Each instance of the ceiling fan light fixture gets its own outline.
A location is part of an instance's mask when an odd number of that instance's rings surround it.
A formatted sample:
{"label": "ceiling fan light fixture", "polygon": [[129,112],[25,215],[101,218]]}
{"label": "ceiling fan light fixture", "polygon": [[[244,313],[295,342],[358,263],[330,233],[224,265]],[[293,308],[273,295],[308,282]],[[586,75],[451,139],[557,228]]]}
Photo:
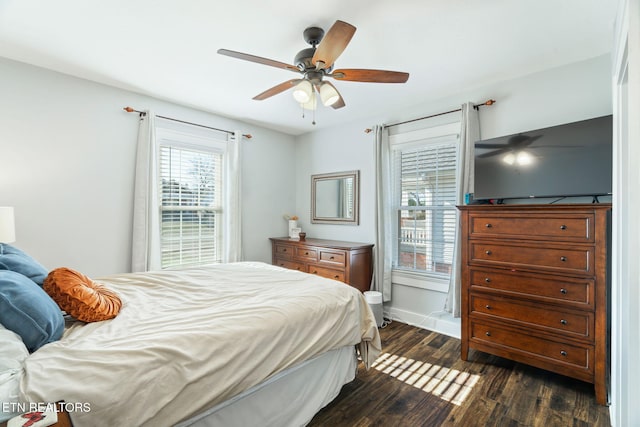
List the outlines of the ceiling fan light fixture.
{"label": "ceiling fan light fixture", "polygon": [[502,159],[504,163],[508,164],[509,165],[513,165],[516,161],[516,156],[512,153],[507,153]]}
{"label": "ceiling fan light fixture", "polygon": [[312,92],[310,98],[307,102],[303,103],[300,103],[303,109],[308,110],[315,111],[317,107],[317,98],[315,92]]}
{"label": "ceiling fan light fixture", "polygon": [[299,103],[304,104],[310,101],[312,97],[313,93],[313,88],[311,84],[308,80],[303,80],[297,84],[294,89],[293,94],[294,99]]}
{"label": "ceiling fan light fixture", "polygon": [[331,84],[324,82],[320,87],[320,97],[324,106],[330,106],[336,103],[340,98],[340,96],[335,88]]}
{"label": "ceiling fan light fixture", "polygon": [[534,158],[529,152],[525,151],[521,151],[517,154],[516,158],[516,162],[520,165],[529,165],[533,163],[534,162]]}
{"label": "ceiling fan light fixture", "polygon": [[513,165],[515,164],[521,166],[525,166],[530,165],[534,163],[534,157],[527,151],[522,150],[515,152],[510,152],[504,155],[502,159],[503,162],[509,165]]}

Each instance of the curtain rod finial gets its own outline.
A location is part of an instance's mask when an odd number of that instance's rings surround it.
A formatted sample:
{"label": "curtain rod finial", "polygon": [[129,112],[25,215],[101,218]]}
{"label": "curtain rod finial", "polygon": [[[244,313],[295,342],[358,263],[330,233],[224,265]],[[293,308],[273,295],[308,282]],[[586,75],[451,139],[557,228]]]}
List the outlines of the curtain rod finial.
{"label": "curtain rod finial", "polygon": [[490,106],[496,103],[497,102],[493,99],[489,99],[483,103],[474,105],[473,107],[474,109],[479,111],[479,107],[484,106]]}
{"label": "curtain rod finial", "polygon": [[366,132],[367,134],[372,132],[372,129],[370,128],[368,128],[364,130],[365,134]]}
{"label": "curtain rod finial", "polygon": [[131,107],[127,106],[127,107],[122,108],[126,111],[130,113],[136,111]]}

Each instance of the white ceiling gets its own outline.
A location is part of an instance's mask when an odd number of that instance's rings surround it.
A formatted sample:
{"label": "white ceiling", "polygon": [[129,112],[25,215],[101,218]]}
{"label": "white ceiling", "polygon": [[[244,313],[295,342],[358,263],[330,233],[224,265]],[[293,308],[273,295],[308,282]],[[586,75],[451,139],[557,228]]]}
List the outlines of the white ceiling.
{"label": "white ceiling", "polygon": [[[464,90],[605,54],[611,52],[617,0],[376,0],[325,0],[314,2],[295,0],[234,0],[230,1],[200,0],[0,0],[0,56],[156,97],[295,135],[368,117],[382,117],[391,109],[403,109]],[[326,30],[338,19],[351,23],[358,29],[349,45],[336,62],[336,68],[374,68],[408,72],[411,76],[406,84],[381,84],[332,81],[345,99],[346,107],[337,110],[320,106],[316,114],[317,126],[312,126],[310,113],[306,119],[288,91],[263,101],[253,101],[252,97],[277,84],[298,76],[288,71],[223,56],[215,52],[222,47],[291,64],[296,53],[307,46],[301,34],[307,26],[320,26]]]}

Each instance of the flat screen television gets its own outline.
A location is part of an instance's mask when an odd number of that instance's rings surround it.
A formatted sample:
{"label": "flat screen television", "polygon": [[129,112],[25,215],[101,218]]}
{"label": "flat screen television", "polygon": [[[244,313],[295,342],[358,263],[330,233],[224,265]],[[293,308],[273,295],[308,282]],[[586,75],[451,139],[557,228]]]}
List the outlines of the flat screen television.
{"label": "flat screen television", "polygon": [[601,117],[489,139],[482,140],[475,142],[474,177],[474,200],[494,200],[499,202],[503,199],[536,198],[557,198],[581,196],[602,196],[612,194],[612,115]]}

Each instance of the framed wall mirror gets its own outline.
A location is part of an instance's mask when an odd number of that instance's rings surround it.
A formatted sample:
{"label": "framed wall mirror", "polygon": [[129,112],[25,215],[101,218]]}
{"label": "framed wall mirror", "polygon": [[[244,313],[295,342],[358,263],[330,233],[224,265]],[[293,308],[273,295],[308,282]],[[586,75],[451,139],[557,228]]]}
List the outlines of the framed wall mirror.
{"label": "framed wall mirror", "polygon": [[359,225],[359,171],[352,171],[312,175],[311,178],[311,223]]}

